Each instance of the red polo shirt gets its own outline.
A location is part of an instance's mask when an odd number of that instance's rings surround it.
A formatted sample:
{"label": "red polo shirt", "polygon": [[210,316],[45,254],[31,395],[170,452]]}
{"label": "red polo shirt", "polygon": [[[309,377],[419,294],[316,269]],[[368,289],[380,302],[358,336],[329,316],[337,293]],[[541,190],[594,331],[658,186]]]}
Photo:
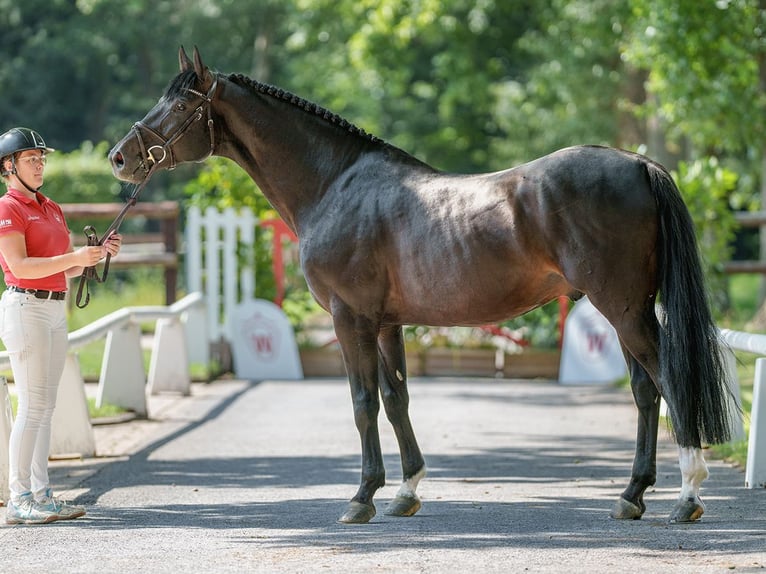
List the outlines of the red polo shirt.
{"label": "red polo shirt", "polygon": [[[25,238],[27,257],[51,257],[68,252],[70,248],[70,233],[60,206],[40,193],[37,194],[43,202],[26,197],[21,191],[11,188],[0,199],[0,236],[14,232],[22,234]],[[0,265],[3,271],[6,285],[54,291],[66,291],[67,281],[64,271],[47,277],[36,279],[19,279],[11,273],[5,260],[0,253]]]}

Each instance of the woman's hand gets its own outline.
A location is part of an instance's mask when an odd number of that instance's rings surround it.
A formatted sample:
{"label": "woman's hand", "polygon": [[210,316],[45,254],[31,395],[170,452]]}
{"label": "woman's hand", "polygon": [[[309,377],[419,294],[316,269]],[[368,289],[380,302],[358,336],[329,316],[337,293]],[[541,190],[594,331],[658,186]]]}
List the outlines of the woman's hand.
{"label": "woman's hand", "polygon": [[118,233],[113,233],[105,240],[104,245],[107,251],[111,256],[115,256],[118,254],[121,247],[122,236]]}
{"label": "woman's hand", "polygon": [[107,250],[106,245],[101,245],[97,246],[83,246],[74,251],[78,267],[94,267],[100,260],[106,256]]}

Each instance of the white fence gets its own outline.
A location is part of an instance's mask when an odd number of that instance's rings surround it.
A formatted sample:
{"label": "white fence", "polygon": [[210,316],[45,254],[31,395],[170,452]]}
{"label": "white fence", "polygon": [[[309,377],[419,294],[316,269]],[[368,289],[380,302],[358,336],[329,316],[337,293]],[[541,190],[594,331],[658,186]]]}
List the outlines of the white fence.
{"label": "white fence", "polygon": [[237,210],[230,208],[220,212],[213,207],[208,207],[203,214],[199,208],[193,206],[188,210],[185,229],[186,239],[186,270],[188,291],[205,292],[209,343],[217,342],[222,338],[231,341],[229,318],[238,304],[255,299],[255,255],[254,244],[255,228],[259,221],[248,208]]}
{"label": "white fence", "polygon": [[[748,352],[762,356],[756,359],[753,389],[752,409],[750,415],[750,428],[748,442],[748,451],[745,478],[745,484],[746,488],[766,487],[766,395],[766,335],[760,335],[722,329],[721,334],[723,340],[733,350]],[[730,364],[734,365],[734,358],[730,356]],[[736,368],[732,372],[736,377]]]}
{"label": "white fence", "polygon": [[[83,378],[80,371],[76,350],[98,339],[107,338],[98,385],[97,406],[105,402],[131,410],[140,416],[148,416],[146,405],[146,393],[177,392],[188,395],[190,386],[189,366],[193,363],[208,363],[208,343],[201,334],[206,330],[205,322],[204,299],[200,293],[192,293],[170,306],[129,307],[114,312],[82,328],[69,333],[69,351],[59,387],[57,407],[54,412],[51,449],[51,455],[78,453],[83,456],[94,456],[95,444],[89,418]],[[148,376],[145,371],[141,340],[140,323],[156,320]],[[0,357],[0,369],[10,369],[9,353],[1,352]],[[0,419],[6,419],[4,409],[0,409]],[[0,403],[4,403],[5,397],[0,397]],[[4,386],[0,391],[7,391]]]}

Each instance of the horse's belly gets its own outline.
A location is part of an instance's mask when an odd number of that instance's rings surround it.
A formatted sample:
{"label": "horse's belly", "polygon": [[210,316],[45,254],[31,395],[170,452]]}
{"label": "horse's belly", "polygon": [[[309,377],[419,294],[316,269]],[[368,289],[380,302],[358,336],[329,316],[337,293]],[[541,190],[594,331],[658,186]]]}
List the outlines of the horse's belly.
{"label": "horse's belly", "polygon": [[443,271],[429,280],[417,282],[407,279],[400,281],[386,307],[386,316],[393,322],[401,324],[420,324],[444,326],[457,325],[477,325],[498,322],[520,315],[560,295],[569,293],[572,289],[559,273],[531,268],[523,274],[519,269],[516,274],[502,273],[493,273],[486,269],[459,270],[446,267]]}

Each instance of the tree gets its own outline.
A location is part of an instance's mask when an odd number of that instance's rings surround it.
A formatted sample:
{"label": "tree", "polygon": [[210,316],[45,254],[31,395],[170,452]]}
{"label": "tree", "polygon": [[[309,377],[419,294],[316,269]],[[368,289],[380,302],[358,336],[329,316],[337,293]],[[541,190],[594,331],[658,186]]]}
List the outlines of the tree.
{"label": "tree", "polygon": [[522,80],[529,62],[518,44],[524,32],[536,24],[535,3],[529,0],[493,1],[453,0],[449,2],[434,0],[321,0],[317,1],[299,0],[297,6],[307,9],[301,27],[296,28],[288,43],[288,49],[306,59],[295,67],[303,71],[306,64],[312,67],[313,74],[299,74],[296,81],[315,91],[328,106],[348,116],[363,128],[391,141],[421,159],[443,169],[454,171],[481,171],[497,166],[508,167],[507,158],[493,157],[492,141],[505,135],[497,119],[499,86],[511,80]]}
{"label": "tree", "polygon": [[[701,3],[693,0],[631,0],[635,19],[635,32],[625,51],[625,59],[649,70],[648,89],[654,96],[650,112],[658,115],[666,128],[672,144],[681,145],[688,142],[693,150],[686,154],[697,156],[717,156],[740,173],[738,193],[746,198],[757,193],[759,179],[761,207],[766,206],[766,142],[763,136],[766,131],[766,0],[721,0]],[[766,259],[766,228],[761,228],[761,257]],[[766,307],[760,312],[766,317]]]}

